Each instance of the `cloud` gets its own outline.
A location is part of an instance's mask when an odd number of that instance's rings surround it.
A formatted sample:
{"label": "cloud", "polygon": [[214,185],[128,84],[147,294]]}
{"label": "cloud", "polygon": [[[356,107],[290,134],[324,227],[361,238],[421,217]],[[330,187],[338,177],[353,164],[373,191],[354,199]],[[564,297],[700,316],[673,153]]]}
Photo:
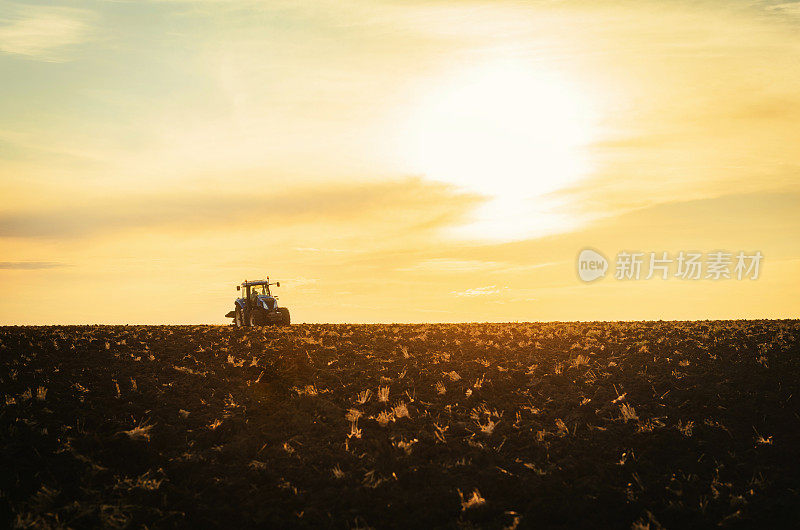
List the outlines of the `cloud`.
{"label": "cloud", "polygon": [[90,22],[94,15],[90,11],[73,8],[50,6],[37,6],[7,3],[0,10],[0,52],[24,56],[33,59],[54,62],[66,61],[65,48],[87,41],[92,33]]}
{"label": "cloud", "polygon": [[494,285],[490,285],[492,286],[487,286],[467,289],[463,291],[454,291],[450,294],[460,297],[470,297],[483,296],[500,293],[500,290]]}
{"label": "cloud", "polygon": [[317,278],[288,278],[280,281],[286,286],[294,288],[297,288],[309,285],[315,284],[320,280]]}
{"label": "cloud", "polygon": [[491,270],[497,269],[500,264],[496,262],[489,262],[485,261],[464,259],[464,260],[441,258],[433,258],[420,261],[410,266],[397,269],[404,272],[417,271],[432,272],[430,271],[447,272],[469,272]]}
{"label": "cloud", "polygon": [[33,261],[23,261],[19,262],[0,262],[0,269],[11,270],[27,270],[50,269],[64,267],[65,265],[59,262]]}
{"label": "cloud", "polygon": [[35,238],[77,238],[141,228],[166,230],[172,228],[187,231],[228,229],[234,227],[255,229],[306,223],[361,223],[392,223],[412,231],[422,226],[426,231],[462,218],[478,198],[458,192],[445,185],[424,182],[418,179],[408,180],[332,186],[326,188],[300,189],[278,195],[259,190],[248,193],[198,193],[174,195],[147,195],[113,198],[101,201],[93,201],[66,208],[29,212],[0,213],[0,237]]}
{"label": "cloud", "polygon": [[334,249],[307,247],[295,247],[293,250],[300,252],[347,252],[343,249]]}
{"label": "cloud", "polygon": [[[507,262],[491,261],[467,259],[455,259],[438,257],[436,258],[425,259],[408,266],[395,269],[400,272],[414,272],[433,273],[437,272],[450,273],[471,273],[476,272],[499,273],[522,272],[528,271],[539,268],[551,266],[558,263],[552,262],[534,263],[521,265]],[[482,245],[476,248],[489,247],[493,245]],[[464,244],[458,246],[459,250],[465,248]],[[441,251],[440,247],[437,251]]]}
{"label": "cloud", "polygon": [[783,2],[785,3],[780,3],[766,7],[767,10],[790,16],[796,17],[800,17],[800,2]]}

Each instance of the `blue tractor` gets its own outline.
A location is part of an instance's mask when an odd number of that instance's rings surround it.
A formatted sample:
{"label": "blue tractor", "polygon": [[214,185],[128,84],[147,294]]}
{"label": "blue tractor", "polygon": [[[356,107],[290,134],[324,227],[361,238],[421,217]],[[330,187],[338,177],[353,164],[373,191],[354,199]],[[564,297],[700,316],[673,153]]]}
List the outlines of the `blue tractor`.
{"label": "blue tractor", "polygon": [[288,308],[278,307],[277,298],[270,293],[270,286],[280,287],[280,282],[270,283],[268,276],[266,280],[246,281],[236,287],[237,291],[244,290],[244,297],[235,299],[235,309],[225,314],[226,318],[234,318],[234,324],[237,328],[267,325],[290,325],[290,313]]}

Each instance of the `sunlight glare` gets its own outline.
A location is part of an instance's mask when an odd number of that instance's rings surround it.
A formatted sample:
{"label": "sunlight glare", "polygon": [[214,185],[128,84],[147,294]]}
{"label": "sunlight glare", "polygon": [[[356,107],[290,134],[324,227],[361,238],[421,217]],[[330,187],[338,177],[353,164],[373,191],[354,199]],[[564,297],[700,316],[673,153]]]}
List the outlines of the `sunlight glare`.
{"label": "sunlight glare", "polygon": [[567,229],[571,223],[569,217],[557,214],[558,202],[547,194],[573,184],[590,171],[585,148],[594,137],[594,115],[588,97],[559,73],[539,69],[531,63],[499,62],[457,75],[427,98],[412,119],[412,157],[414,169],[428,178],[455,185],[461,189],[486,196],[489,201],[475,211],[472,222],[457,229],[457,235],[480,239],[508,240]]}

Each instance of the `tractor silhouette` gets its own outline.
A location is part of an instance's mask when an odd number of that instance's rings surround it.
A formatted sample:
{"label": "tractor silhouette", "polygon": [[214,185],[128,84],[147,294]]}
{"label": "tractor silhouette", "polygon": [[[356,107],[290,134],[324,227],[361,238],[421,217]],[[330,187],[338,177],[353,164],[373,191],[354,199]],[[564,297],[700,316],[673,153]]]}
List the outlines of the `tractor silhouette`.
{"label": "tractor silhouette", "polygon": [[266,280],[246,281],[236,287],[237,291],[244,290],[244,297],[235,299],[234,310],[227,313],[225,318],[234,318],[234,324],[237,328],[270,325],[290,325],[290,313],[287,307],[278,307],[277,296],[271,295],[270,286],[280,287],[280,282],[270,283],[268,276]]}

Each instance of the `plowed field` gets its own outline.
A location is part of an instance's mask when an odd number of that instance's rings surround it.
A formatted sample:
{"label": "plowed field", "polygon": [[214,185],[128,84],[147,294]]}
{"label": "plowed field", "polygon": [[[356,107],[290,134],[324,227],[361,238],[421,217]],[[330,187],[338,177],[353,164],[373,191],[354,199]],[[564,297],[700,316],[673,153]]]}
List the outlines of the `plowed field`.
{"label": "plowed field", "polygon": [[267,527],[271,526],[411,528],[437,527],[612,527],[616,528],[779,527],[796,524],[800,515],[800,322],[792,321],[382,325],[311,325],[243,330],[217,326],[0,327],[0,526],[73,527]]}

